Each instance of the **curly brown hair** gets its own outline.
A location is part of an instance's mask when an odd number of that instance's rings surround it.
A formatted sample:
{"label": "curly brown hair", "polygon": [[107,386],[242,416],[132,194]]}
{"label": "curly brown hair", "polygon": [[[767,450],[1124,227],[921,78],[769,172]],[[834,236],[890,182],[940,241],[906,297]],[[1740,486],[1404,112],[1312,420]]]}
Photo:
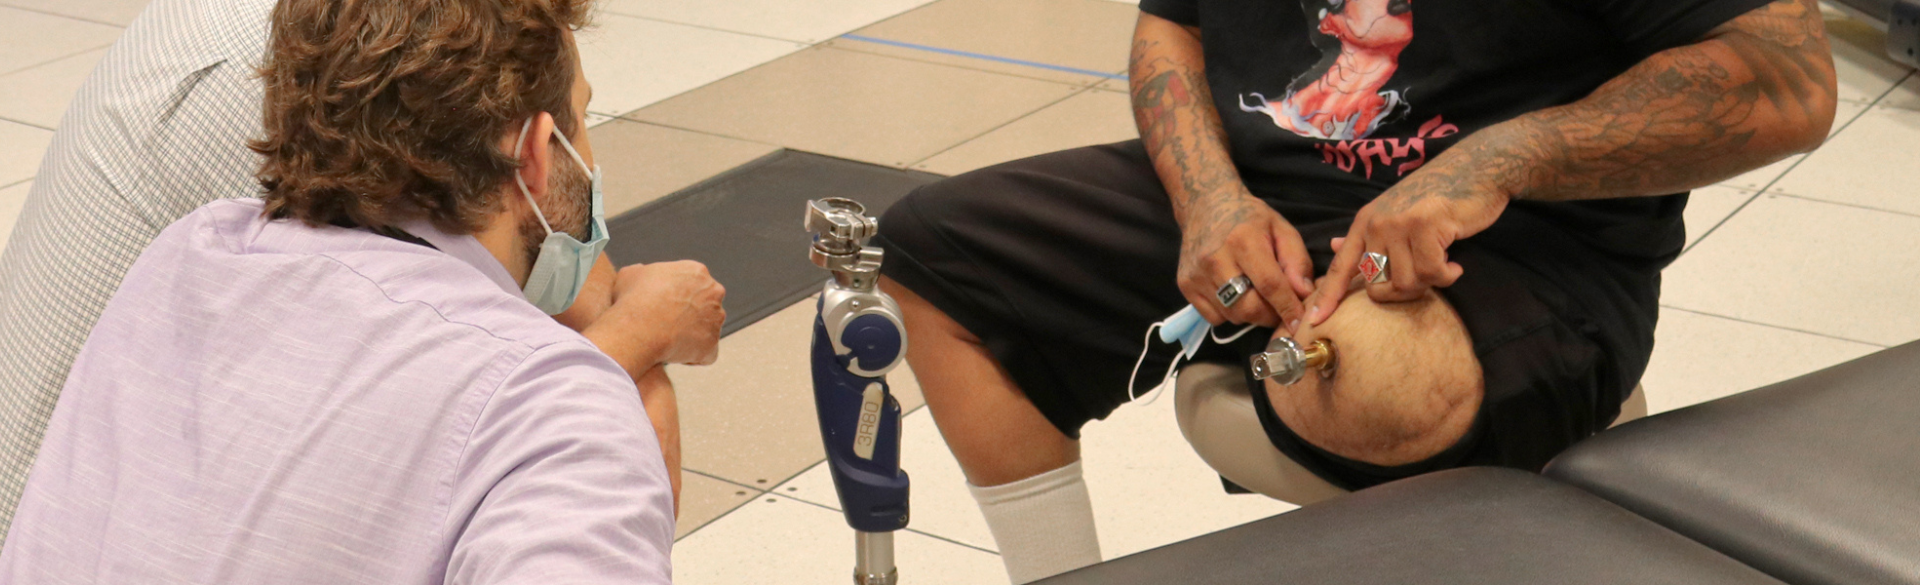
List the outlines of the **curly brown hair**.
{"label": "curly brown hair", "polygon": [[444,231],[461,235],[477,231],[503,204],[494,195],[519,167],[516,160],[497,146],[504,134],[538,111],[553,114],[557,130],[573,137],[576,127],[571,97],[576,71],[569,31],[587,25],[590,0],[281,0],[273,14],[269,53],[261,72],[265,82],[264,138],[248,145],[266,158],[257,175],[270,217],[301,219],[307,223],[385,228],[424,217]]}

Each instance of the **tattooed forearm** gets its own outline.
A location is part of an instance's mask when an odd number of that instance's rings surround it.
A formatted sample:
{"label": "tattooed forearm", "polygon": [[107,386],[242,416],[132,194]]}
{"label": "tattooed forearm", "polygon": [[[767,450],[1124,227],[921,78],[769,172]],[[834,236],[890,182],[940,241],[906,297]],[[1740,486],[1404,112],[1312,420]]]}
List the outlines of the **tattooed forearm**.
{"label": "tattooed forearm", "polygon": [[1536,112],[1488,128],[1461,142],[1408,180],[1436,181],[1435,185],[1492,180],[1496,187],[1515,199],[1560,200],[1656,195],[1700,187],[1819,145],[1833,121],[1836,84],[1822,17],[1813,0],[1778,0],[1721,26],[1699,43],[1658,53],[1609,82],[1581,101]]}
{"label": "tattooed forearm", "polygon": [[[1237,206],[1209,205],[1247,193],[1227,151],[1226,136],[1206,82],[1198,38],[1172,23],[1144,14],[1131,55],[1130,79],[1135,120],[1144,144],[1172,200],[1176,216],[1183,225],[1204,230],[1204,225],[1238,223]],[[1195,222],[1189,212],[1199,207],[1210,210],[1209,216]]]}

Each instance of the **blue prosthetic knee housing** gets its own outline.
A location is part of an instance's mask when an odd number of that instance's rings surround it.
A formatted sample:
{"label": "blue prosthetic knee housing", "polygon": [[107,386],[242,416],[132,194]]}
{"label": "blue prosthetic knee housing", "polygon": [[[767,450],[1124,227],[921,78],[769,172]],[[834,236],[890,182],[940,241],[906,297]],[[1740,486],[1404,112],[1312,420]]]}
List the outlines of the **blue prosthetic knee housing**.
{"label": "blue prosthetic knee housing", "polygon": [[831,473],[847,523],[858,532],[885,532],[903,529],[909,521],[908,503],[909,477],[900,467],[901,406],[891,393],[883,374],[897,364],[904,350],[904,335],[897,322],[879,314],[861,314],[844,320],[837,335],[832,335],[826,317],[833,312],[825,304],[833,295],[829,283],[829,294],[823,294],[815,322],[811,352],[812,372],[819,423]]}

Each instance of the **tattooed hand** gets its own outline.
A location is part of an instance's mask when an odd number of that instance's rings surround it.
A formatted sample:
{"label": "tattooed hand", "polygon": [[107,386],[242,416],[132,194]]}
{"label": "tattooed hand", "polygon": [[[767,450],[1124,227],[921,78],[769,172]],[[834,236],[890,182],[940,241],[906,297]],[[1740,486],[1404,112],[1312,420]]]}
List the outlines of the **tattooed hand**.
{"label": "tattooed hand", "polygon": [[[1446,249],[1454,242],[1489,228],[1504,210],[1509,199],[1491,180],[1477,179],[1471,167],[1457,171],[1449,165],[1436,165],[1420,169],[1359,210],[1347,236],[1332,241],[1337,253],[1321,286],[1347,288],[1356,276],[1363,252],[1375,252],[1388,256],[1388,282],[1365,284],[1370,298],[1379,303],[1420,299],[1430,288],[1450,286],[1464,273],[1460,266],[1447,260]],[[1338,306],[1342,294],[1322,294],[1308,311],[1307,321],[1316,324]]]}
{"label": "tattooed hand", "polygon": [[[1579,101],[1533,112],[1473,133],[1364,208],[1334,261],[1327,285],[1345,286],[1363,252],[1387,253],[1392,284],[1369,286],[1369,296],[1378,301],[1411,298],[1428,287],[1448,285],[1460,276],[1460,268],[1444,262],[1444,249],[1454,241],[1484,230],[1502,212],[1508,199],[1558,201],[1661,195],[1695,189],[1819,146],[1834,120],[1836,82],[1822,18],[1815,0],[1776,0],[1720,25],[1698,42],[1653,54]],[[1328,294],[1309,309],[1308,323],[1324,323],[1344,295]]]}
{"label": "tattooed hand", "polygon": [[[1302,314],[1300,299],[1311,293],[1312,264],[1298,231],[1267,204],[1245,193],[1212,199],[1201,207],[1188,208],[1184,225],[1178,284],[1183,294],[1212,323],[1252,323],[1267,327],[1287,326],[1290,333]],[[1221,306],[1215,294],[1221,285],[1242,274],[1251,280],[1258,294],[1245,296],[1229,309]]]}
{"label": "tattooed hand", "polygon": [[[1134,113],[1143,143],[1168,194],[1184,235],[1177,284],[1184,295],[1212,325],[1231,321],[1273,327],[1294,323],[1301,313],[1300,299],[1312,291],[1312,266],[1300,234],[1273,209],[1248,193],[1226,148],[1226,136],[1208,88],[1198,31],[1143,12],[1137,25],[1130,66]],[[1222,306],[1214,295],[1221,285],[1244,274],[1259,294],[1243,296],[1231,309]]]}

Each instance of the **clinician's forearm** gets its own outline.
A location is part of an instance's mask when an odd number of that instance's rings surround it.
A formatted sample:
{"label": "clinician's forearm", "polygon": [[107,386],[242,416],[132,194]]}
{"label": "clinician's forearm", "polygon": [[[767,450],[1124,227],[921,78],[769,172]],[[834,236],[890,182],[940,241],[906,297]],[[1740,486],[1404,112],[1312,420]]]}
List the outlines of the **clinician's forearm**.
{"label": "clinician's forearm", "polygon": [[670,480],[676,515],[678,514],[682,482],[680,437],[676,394],[666,373],[666,366],[660,364],[635,379],[645,409],[658,438]]}
{"label": "clinician's forearm", "polygon": [[1659,195],[1706,186],[1737,174],[1819,146],[1832,124],[1835,106],[1835,78],[1822,18],[1812,0],[1779,0],[1722,25],[1701,42],[1655,54],[1578,102],[1535,112],[1475,133],[1422,170],[1427,179],[1465,184],[1489,178],[1512,199],[1567,200]]}
{"label": "clinician's forearm", "polygon": [[597,259],[588,278],[574,304],[565,311],[554,316],[557,321],[577,331],[585,332],[611,305],[616,271],[608,256],[602,253]]}
{"label": "clinician's forearm", "polygon": [[664,361],[669,341],[666,333],[653,330],[643,330],[648,335],[634,335],[630,328],[651,326],[648,324],[636,324],[630,319],[599,319],[580,333],[612,359],[637,382],[645,373],[660,366]]}
{"label": "clinician's forearm", "polygon": [[1177,219],[1185,226],[1189,210],[1204,207],[1209,200],[1247,193],[1232,162],[1220,116],[1213,105],[1206,79],[1199,32],[1143,12],[1137,25],[1131,57],[1130,78],[1134,117],[1145,147],[1163,184],[1169,193]]}

